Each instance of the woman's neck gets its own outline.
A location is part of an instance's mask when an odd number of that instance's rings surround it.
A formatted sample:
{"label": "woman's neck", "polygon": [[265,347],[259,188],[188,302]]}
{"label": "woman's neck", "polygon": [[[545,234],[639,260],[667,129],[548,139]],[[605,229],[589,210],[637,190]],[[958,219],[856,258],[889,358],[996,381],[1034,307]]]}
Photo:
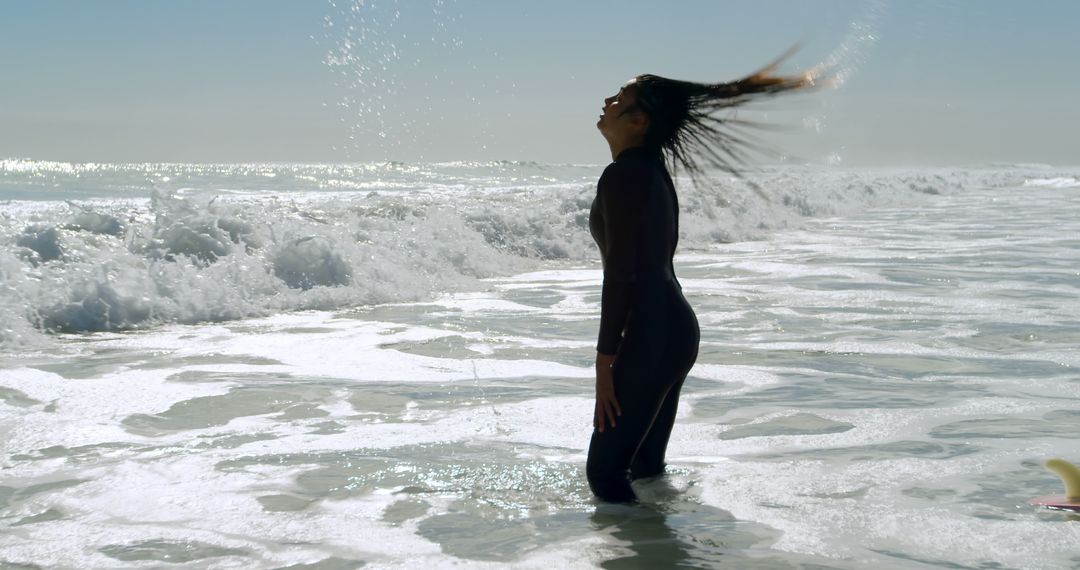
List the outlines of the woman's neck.
{"label": "woman's neck", "polygon": [[611,153],[612,159],[613,160],[617,159],[619,155],[628,150],[635,148],[639,148],[644,146],[644,142],[641,140],[634,140],[630,141],[625,141],[613,142],[609,141],[609,145]]}

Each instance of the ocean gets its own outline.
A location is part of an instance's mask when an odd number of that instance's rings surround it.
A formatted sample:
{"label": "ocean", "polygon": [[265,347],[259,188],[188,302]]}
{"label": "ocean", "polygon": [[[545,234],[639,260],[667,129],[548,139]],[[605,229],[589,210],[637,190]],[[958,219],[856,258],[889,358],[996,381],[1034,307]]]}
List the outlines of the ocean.
{"label": "ocean", "polygon": [[1062,483],[1041,464],[1050,457],[1080,460],[1080,169],[1021,164],[942,168],[767,167],[745,175],[761,188],[719,173],[698,187],[680,179],[681,240],[675,268],[702,327],[701,354],[684,387],[665,478],[640,484],[641,506],[599,505],[592,499],[583,475],[592,414],[592,366],[599,316],[600,266],[586,221],[601,165],[498,162],[335,164],[78,164],[12,159],[0,162],[0,566],[22,568],[593,568],[1080,568],[1080,517],[1028,506],[1029,497],[1063,493]]}

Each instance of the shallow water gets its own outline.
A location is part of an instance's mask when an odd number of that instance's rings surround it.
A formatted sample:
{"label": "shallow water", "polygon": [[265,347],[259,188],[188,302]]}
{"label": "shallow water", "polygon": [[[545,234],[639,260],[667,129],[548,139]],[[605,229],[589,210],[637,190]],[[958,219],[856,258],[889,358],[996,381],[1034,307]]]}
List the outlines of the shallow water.
{"label": "shallow water", "polygon": [[764,240],[698,246],[677,259],[677,273],[703,327],[700,357],[686,384],[669,452],[669,476],[641,484],[642,507],[596,505],[582,477],[591,413],[591,362],[597,322],[600,278],[596,265],[574,259],[540,259],[533,271],[483,279],[470,290],[436,294],[434,300],[354,305],[211,323],[160,324],[144,330],[51,335],[48,349],[10,347],[0,370],[0,434],[5,452],[0,477],[0,562],[48,567],[311,567],[330,568],[427,566],[821,568],[1064,568],[1079,566],[1080,527],[1070,515],[1027,507],[1029,497],[1061,492],[1061,484],[1040,462],[1055,455],[1080,462],[1080,298],[1080,195],[1076,186],[1051,182],[999,187],[966,186],[910,204],[803,222],[801,230],[777,230]]}

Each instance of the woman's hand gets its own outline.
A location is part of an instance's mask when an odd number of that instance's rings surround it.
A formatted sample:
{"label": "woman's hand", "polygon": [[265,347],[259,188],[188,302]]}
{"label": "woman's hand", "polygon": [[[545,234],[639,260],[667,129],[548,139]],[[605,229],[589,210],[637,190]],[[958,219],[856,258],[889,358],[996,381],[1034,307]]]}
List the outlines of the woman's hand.
{"label": "woman's hand", "polygon": [[621,409],[615,397],[613,370],[612,366],[616,356],[597,353],[596,362],[596,401],[594,413],[594,428],[602,433],[608,423],[612,427],[616,426],[616,416],[621,416]]}

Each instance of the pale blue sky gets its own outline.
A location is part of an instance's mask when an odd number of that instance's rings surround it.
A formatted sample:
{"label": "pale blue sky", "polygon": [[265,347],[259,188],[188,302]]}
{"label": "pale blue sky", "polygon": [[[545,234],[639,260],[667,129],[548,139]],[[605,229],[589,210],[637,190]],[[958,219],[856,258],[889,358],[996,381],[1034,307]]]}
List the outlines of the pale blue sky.
{"label": "pale blue sky", "polygon": [[[804,46],[788,69],[815,64],[841,45],[852,22],[872,23],[877,41],[859,52],[858,69],[841,90],[772,101],[764,117],[795,130],[768,138],[777,148],[809,161],[841,160],[845,164],[976,164],[994,162],[1079,163],[1080,40],[1080,2],[988,0],[741,0],[655,1],[631,0],[374,0],[350,13],[353,0],[183,0],[148,2],[144,0],[0,0],[0,156],[75,161],[336,161],[497,159],[603,163],[607,149],[593,126],[604,97],[633,75],[646,72],[694,80],[726,80],[755,69],[800,40]],[[337,67],[326,64],[327,55],[345,41],[353,25],[353,60]],[[361,110],[382,107],[380,116]],[[374,68],[359,76],[359,64]]]}

